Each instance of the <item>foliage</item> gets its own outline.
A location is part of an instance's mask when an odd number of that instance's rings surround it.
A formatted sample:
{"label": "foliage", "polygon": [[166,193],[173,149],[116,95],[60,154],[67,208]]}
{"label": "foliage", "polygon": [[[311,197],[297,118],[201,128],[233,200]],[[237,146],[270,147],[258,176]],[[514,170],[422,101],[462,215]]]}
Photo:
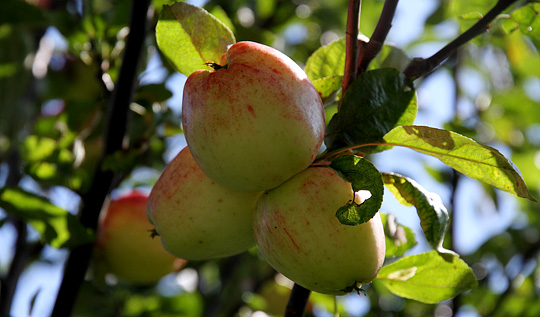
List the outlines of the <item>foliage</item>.
{"label": "foliage", "polygon": [[[428,315],[452,301],[454,312],[472,309],[481,315],[538,315],[538,302],[540,205],[536,201],[540,192],[540,54],[540,4],[535,1],[518,1],[494,19],[490,29],[456,51],[442,67],[414,81],[403,73],[416,51],[424,45],[449,41],[481,19],[495,4],[509,1],[436,1],[430,15],[426,17],[422,34],[402,44],[385,44],[365,72],[360,74],[343,95],[341,83],[346,73],[345,36],[347,1],[211,0],[202,7],[162,0],[152,0],[151,31],[143,35],[142,68],[137,74],[122,147],[111,152],[107,134],[117,126],[107,118],[127,53],[130,1],[31,1],[5,0],[0,2],[0,180],[1,231],[29,225],[31,232],[18,230],[20,242],[0,267],[2,286],[23,288],[5,264],[19,265],[20,271],[43,262],[64,263],[28,247],[37,239],[39,244],[68,249],[87,244],[94,238],[84,218],[73,215],[92,200],[97,173],[114,172],[112,188],[120,189],[136,186],[150,188],[169,160],[181,133],[178,94],[181,90],[178,73],[185,77],[198,69],[210,69],[208,63],[219,63],[222,55],[236,40],[250,40],[277,47],[301,64],[323,99],[328,123],[324,149],[315,164],[326,161],[357,190],[369,190],[372,196],[364,203],[346,205],[336,213],[341,222],[351,226],[369,220],[382,204],[387,246],[387,261],[374,283],[366,288],[370,310],[364,315]],[[115,284],[113,279],[95,274],[93,280],[85,281],[75,308],[77,315],[90,315],[98,307],[104,314],[172,316],[227,315],[245,315],[258,310],[278,314],[285,306],[290,286],[252,251],[219,261],[192,263],[183,271],[165,278],[157,287],[139,288]],[[458,220],[468,212],[484,220],[508,213],[509,200],[516,211],[504,229],[486,234],[484,241],[466,253],[461,252],[464,238]],[[379,156],[400,162],[398,148],[409,148],[421,154],[422,159],[437,158],[443,165],[422,165],[422,171],[399,166],[402,175],[379,168]],[[437,104],[423,103],[421,90],[441,75],[448,80],[455,91],[455,100],[438,100]],[[399,202],[416,208],[420,231],[402,225],[382,200],[397,198]],[[384,2],[364,0],[362,4],[360,31],[367,36],[373,34]],[[440,126],[432,127],[415,123],[432,107],[449,106],[450,117]],[[334,309],[332,300],[319,294],[311,294],[307,314]],[[460,205],[467,182],[460,174],[478,181],[476,201]],[[57,192],[64,191],[77,206],[68,210],[59,200]],[[356,305],[345,305],[350,297],[340,298],[336,309],[345,315]],[[183,283],[188,280],[186,271],[199,280],[194,287]],[[25,308],[11,308],[16,312],[34,310],[35,298]],[[433,193],[424,183],[444,189],[442,193]],[[56,288],[35,291],[36,296]],[[403,0],[401,6],[412,6]]]}

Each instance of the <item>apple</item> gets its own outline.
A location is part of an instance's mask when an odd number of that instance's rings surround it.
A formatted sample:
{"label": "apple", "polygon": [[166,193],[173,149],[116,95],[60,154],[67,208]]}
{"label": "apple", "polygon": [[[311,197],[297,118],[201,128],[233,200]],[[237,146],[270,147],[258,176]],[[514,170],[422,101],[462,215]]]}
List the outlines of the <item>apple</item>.
{"label": "apple", "polygon": [[340,177],[335,171],[328,167],[320,167],[310,167],[293,177],[283,184],[263,194],[258,202],[253,223],[255,238],[261,255],[273,268],[296,283],[310,290],[325,294],[342,295],[352,291],[362,284],[370,283],[377,275],[383,263],[385,254],[385,236],[379,212],[368,222],[355,226],[342,225],[335,215],[337,209],[350,201],[353,196],[357,204],[363,202],[362,191],[354,193],[351,184]]}
{"label": "apple", "polygon": [[154,284],[167,274],[180,269],[187,261],[172,256],[162,246],[159,238],[153,238],[151,232],[153,227],[146,218],[146,205],[149,195],[136,191],[132,191],[111,201],[101,217],[98,229],[97,256],[100,261],[104,270],[115,275],[120,281],[132,284]]}
{"label": "apple", "polygon": [[151,191],[147,207],[147,217],[154,226],[156,231],[161,237],[165,249],[175,256],[189,260],[206,260],[226,257],[243,252],[255,245],[251,224],[257,200],[262,192],[235,192],[221,186],[206,176],[194,160],[189,148],[185,147],[167,166]]}
{"label": "apple", "polygon": [[199,70],[190,75],[184,86],[182,110],[182,122],[187,143],[195,159],[201,168],[209,177],[222,186],[232,190],[257,192],[273,188],[309,166],[317,155],[324,137],[325,121],[321,98],[303,70],[286,55],[273,48],[253,42],[238,42],[230,47],[226,54],[222,57],[221,66],[214,64],[214,70]]}

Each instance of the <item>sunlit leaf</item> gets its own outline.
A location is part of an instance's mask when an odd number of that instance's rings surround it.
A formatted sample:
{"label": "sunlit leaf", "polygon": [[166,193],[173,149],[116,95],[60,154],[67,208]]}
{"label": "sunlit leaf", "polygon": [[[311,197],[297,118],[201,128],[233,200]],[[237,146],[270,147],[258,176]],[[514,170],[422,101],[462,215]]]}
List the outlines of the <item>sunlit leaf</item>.
{"label": "sunlit leaf", "polygon": [[235,30],[233,23],[225,11],[221,6],[214,6],[210,12],[215,17],[222,22],[223,22],[234,34]]}
{"label": "sunlit leaf", "polygon": [[306,63],[305,71],[312,82],[320,78],[331,77],[344,74],[345,58],[345,39],[342,38],[318,49],[309,57]]}
{"label": "sunlit leaf", "polygon": [[425,303],[437,303],[444,300],[450,299],[465,291],[469,290],[477,285],[477,280],[472,270],[465,262],[455,255],[449,254],[439,255],[435,250],[430,252],[404,257],[390,264],[383,267],[379,273],[377,279],[393,293],[399,296]]}
{"label": "sunlit leaf", "polygon": [[29,135],[25,140],[22,147],[22,156],[26,161],[35,162],[43,160],[51,156],[57,149],[57,144],[56,140],[49,138],[45,137],[41,137],[34,135]]}
{"label": "sunlit leaf", "polygon": [[164,5],[156,28],[156,36],[158,47],[172,63],[178,72],[182,73],[189,76],[193,72],[199,69],[211,69],[204,63],[211,62],[219,63],[222,55],[227,52],[228,45],[235,43],[235,39],[233,34],[226,25],[205,10],[182,2],[178,2],[170,6]]}
{"label": "sunlit leaf", "polygon": [[385,142],[390,145],[407,147],[416,151],[436,157],[444,163],[461,173],[523,198],[534,200],[521,176],[511,163],[497,150],[489,146],[480,144],[471,139],[450,131],[422,126],[404,126],[395,128],[384,137]]}
{"label": "sunlit leaf", "polygon": [[399,202],[407,206],[415,206],[424,233],[428,241],[433,248],[440,252],[448,252],[442,246],[444,236],[446,232],[449,219],[448,213],[439,196],[435,193],[428,191],[415,181],[409,178],[393,173],[382,173],[383,182],[386,186],[394,195]]}
{"label": "sunlit leaf", "polygon": [[448,7],[448,15],[446,16],[456,19],[460,26],[461,32],[469,28],[475,23],[484,15],[496,4],[497,0],[468,0],[466,1],[453,1],[449,2]]}
{"label": "sunlit leaf", "polygon": [[18,216],[38,231],[43,241],[56,248],[71,247],[81,244],[91,242],[94,237],[91,233],[82,226],[77,218],[65,210],[54,205],[45,198],[18,188],[2,188],[0,191],[0,208],[11,214]]}
{"label": "sunlit leaf", "polygon": [[540,9],[540,3],[531,3],[512,11],[511,16],[512,20],[516,22],[519,28],[523,34],[531,36],[540,39],[540,15],[539,17]]}
{"label": "sunlit leaf", "polygon": [[393,214],[384,214],[380,213],[385,232],[386,249],[385,256],[386,258],[402,256],[405,252],[413,247],[417,244],[414,232],[409,228],[399,224]]}
{"label": "sunlit leaf", "polygon": [[333,75],[335,76],[330,76],[317,79],[312,82],[314,86],[323,100],[329,97],[335,92],[341,88],[341,83],[344,76],[337,75]]}
{"label": "sunlit leaf", "polygon": [[360,157],[352,155],[343,155],[333,160],[330,165],[342,178],[352,183],[352,188],[355,193],[361,191],[368,191],[372,194],[369,198],[359,205],[352,201],[353,197],[349,203],[339,208],[336,215],[342,224],[351,225],[357,225],[369,221],[379,210],[382,203],[384,188],[380,173],[369,161]]}

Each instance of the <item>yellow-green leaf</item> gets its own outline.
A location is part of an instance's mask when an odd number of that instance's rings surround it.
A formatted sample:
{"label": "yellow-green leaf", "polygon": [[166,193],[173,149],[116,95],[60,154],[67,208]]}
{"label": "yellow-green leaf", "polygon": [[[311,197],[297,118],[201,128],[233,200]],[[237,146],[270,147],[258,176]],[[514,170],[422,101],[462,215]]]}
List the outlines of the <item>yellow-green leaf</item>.
{"label": "yellow-green leaf", "polygon": [[422,153],[436,157],[444,163],[461,173],[475,179],[486,183],[500,189],[521,197],[536,201],[531,195],[521,176],[511,163],[497,150],[489,146],[478,143],[471,139],[451,131],[422,126],[401,126],[393,129],[384,136],[384,141],[389,145],[406,147]]}
{"label": "yellow-green leaf", "polygon": [[444,300],[450,299],[465,291],[469,290],[477,285],[477,280],[472,270],[465,262],[455,255],[449,254],[440,255],[435,251],[431,251],[426,253],[404,257],[382,268],[378,275],[377,280],[383,284],[386,288],[396,295],[425,303],[437,303]]}
{"label": "yellow-green leaf", "polygon": [[201,69],[211,69],[204,63],[211,62],[219,63],[221,57],[227,50],[229,45],[233,44],[235,41],[234,35],[225,24],[205,10],[201,8],[181,2],[169,6],[164,4],[156,29],[156,39],[159,48],[172,64],[178,72],[182,73],[188,76],[195,71]]}

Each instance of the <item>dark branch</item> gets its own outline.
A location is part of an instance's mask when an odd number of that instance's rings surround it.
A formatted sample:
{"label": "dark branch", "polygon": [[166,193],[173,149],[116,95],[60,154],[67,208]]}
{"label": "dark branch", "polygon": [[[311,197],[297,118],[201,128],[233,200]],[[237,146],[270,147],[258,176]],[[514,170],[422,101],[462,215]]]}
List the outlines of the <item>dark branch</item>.
{"label": "dark branch", "polygon": [[348,9],[348,13],[346,31],[346,55],[345,62],[344,77],[342,83],[342,94],[346,94],[345,93],[350,85],[356,77],[356,65],[357,61],[358,49],[358,34],[359,16],[359,12],[361,0],[349,0]]}
{"label": "dark branch", "polygon": [[[0,279],[0,316],[9,316],[13,299],[19,278],[31,259],[39,254],[43,246],[39,243],[31,244],[27,241],[27,224],[21,219],[13,215],[8,215],[7,221],[12,224],[16,231],[17,235],[14,245],[14,253],[6,276]],[[14,187],[18,185],[22,177],[20,166],[20,154],[15,146],[6,157],[6,161],[8,168],[8,172],[5,184],[6,187]]]}
{"label": "dark branch", "polygon": [[398,4],[398,0],[386,0],[378,22],[374,31],[370,39],[367,43],[360,40],[358,41],[361,48],[358,57],[358,66],[357,75],[366,71],[370,63],[377,55],[381,50],[392,25],[393,18]]}
{"label": "dark branch", "polygon": [[286,308],[285,317],[292,317],[303,316],[308,302],[311,291],[295,283],[291,292],[291,294]]}
{"label": "dark branch", "polygon": [[489,25],[496,17],[517,0],[499,0],[497,3],[486,15],[470,28],[458,37],[444,47],[432,56],[426,59],[422,58],[416,58],[412,60],[403,73],[408,77],[413,80],[430,73],[444,61],[461,46],[471,40],[475,37],[485,32],[489,29]]}
{"label": "dark branch", "polygon": [[[101,160],[115,152],[121,150],[127,124],[127,116],[135,85],[138,68],[147,28],[147,16],[150,0],[131,0],[131,12],[129,25],[130,33],[127,39],[125,54],[122,63],[117,84],[111,96],[107,114],[107,120],[104,138],[105,142],[105,150]],[[70,316],[79,290],[83,282],[91,257],[93,244],[86,244],[75,248],[71,251],[66,262],[64,274],[53,310],[52,316]],[[81,223],[87,228],[95,230],[97,227],[99,215],[104,202],[111,189],[115,176],[113,171],[98,168],[93,180],[92,187],[82,198],[82,207],[80,213]]]}

